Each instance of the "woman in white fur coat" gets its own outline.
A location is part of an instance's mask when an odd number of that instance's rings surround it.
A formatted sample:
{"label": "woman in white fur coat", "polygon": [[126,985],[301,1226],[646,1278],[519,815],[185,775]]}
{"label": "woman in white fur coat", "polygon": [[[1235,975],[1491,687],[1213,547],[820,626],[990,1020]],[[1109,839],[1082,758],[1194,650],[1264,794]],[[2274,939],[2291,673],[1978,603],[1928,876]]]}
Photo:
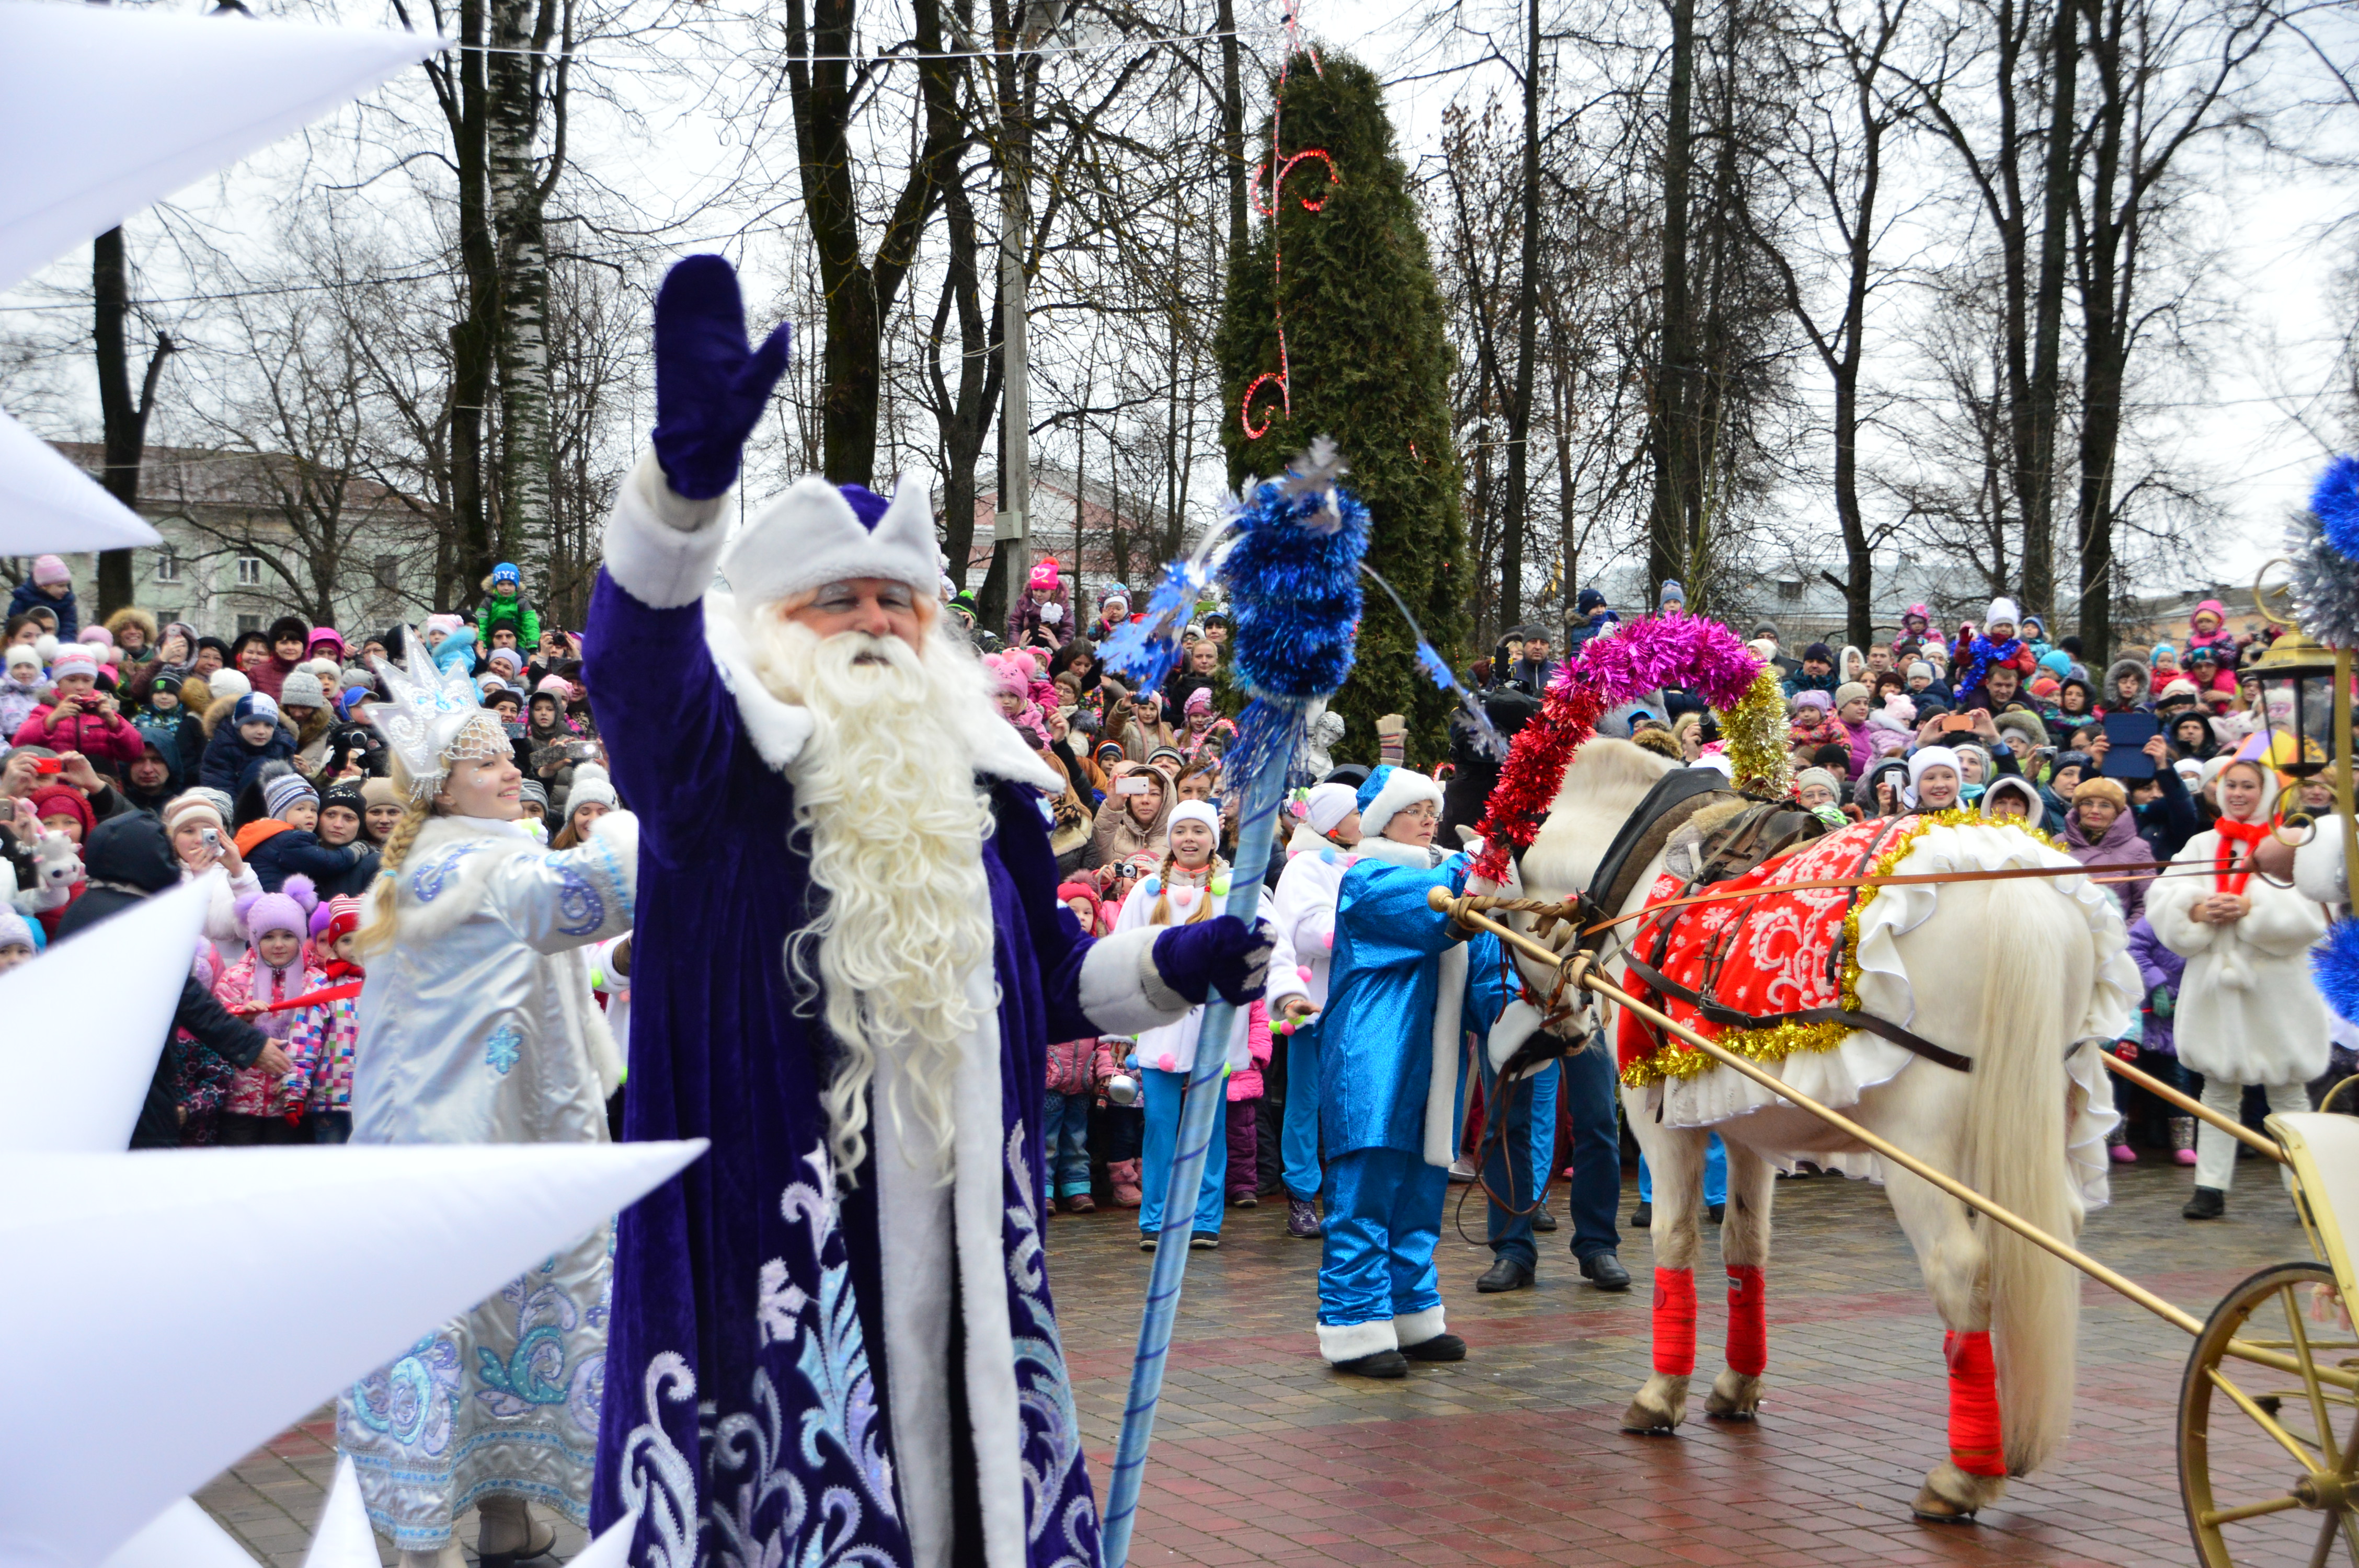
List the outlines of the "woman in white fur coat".
{"label": "woman in white fur coat", "polygon": [[[2251,856],[2268,832],[2278,787],[2275,771],[2256,762],[2219,757],[2205,766],[2205,783],[2214,787],[2223,816],[2213,829],[2192,838],[2148,890],[2144,914],[2163,945],[2189,960],[2173,1016],[2181,1065],[2204,1076],[2203,1104],[2231,1118],[2238,1116],[2244,1085],[2262,1086],[2272,1112],[2308,1110],[2305,1085],[2328,1065],[2328,1016],[2308,972],[2307,951],[2327,929],[2324,909],[2310,898],[2252,872]],[[2219,1217],[2234,1176],[2237,1143],[2206,1123],[2198,1130],[2196,1186],[2183,1212],[2190,1220]]]}
{"label": "woman in white fur coat", "polygon": [[[605,1102],[619,1076],[619,1054],[593,997],[586,948],[629,930],[636,912],[636,818],[609,812],[580,848],[551,852],[519,825],[522,776],[498,719],[477,706],[463,676],[446,681],[419,655],[408,677],[380,660],[395,696],[373,713],[396,753],[395,783],[409,801],[388,838],[358,943],[366,967],[352,1097],[354,1144],[607,1141]],[[473,1309],[430,1330],[397,1359],[347,1389],[338,1400],[338,1447],[353,1459],[371,1522],[398,1548],[403,1568],[464,1568],[454,1516],[473,1505],[481,1562],[500,1568],[550,1549],[554,1526],[527,1511],[527,1499],[585,1523],[597,1448],[611,1284],[611,1227],[603,1224]]]}
{"label": "woman in white fur coat", "polygon": [[[1165,1204],[1175,1201],[1168,1190],[1187,1084],[1196,1064],[1206,1006],[1200,1003],[1176,1022],[1142,1031],[1136,1044],[1145,1112],[1139,1245],[1143,1250],[1156,1250],[1165,1226]],[[1214,853],[1220,828],[1219,810],[1207,801],[1182,801],[1173,808],[1169,822],[1169,848],[1157,874],[1142,879],[1122,905],[1114,931],[1192,924],[1218,914],[1229,891],[1229,866]],[[1217,1249],[1222,1227],[1227,1160],[1224,1095],[1216,1114],[1191,1217],[1190,1248]],[[1293,951],[1283,931],[1277,933],[1264,1001],[1278,1016],[1300,1015],[1310,1010]],[[1238,1009],[1227,1050],[1227,1066],[1232,1072],[1248,1065],[1246,1010]],[[1267,914],[1270,895],[1264,890],[1260,909]]]}

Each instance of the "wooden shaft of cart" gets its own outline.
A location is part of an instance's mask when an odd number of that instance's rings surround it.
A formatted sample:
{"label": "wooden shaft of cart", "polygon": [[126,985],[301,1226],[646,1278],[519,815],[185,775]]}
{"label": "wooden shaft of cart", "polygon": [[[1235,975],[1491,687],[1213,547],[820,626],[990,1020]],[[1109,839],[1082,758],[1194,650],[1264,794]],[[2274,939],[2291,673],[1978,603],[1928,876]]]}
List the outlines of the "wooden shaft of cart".
{"label": "wooden shaft of cart", "polygon": [[[1471,906],[1473,901],[1438,887],[1429,892],[1430,907],[1451,914],[1463,926],[1489,931],[1538,961],[1558,968],[1571,983],[1604,997],[1847,1135],[1864,1147],[2017,1233],[2192,1336],[2201,1334],[2203,1322],[1842,1115],[1787,1085],[1781,1079],[1635,998],[1594,972],[1590,954],[1562,955]],[[2313,1372],[2321,1381],[2347,1390],[2359,1390],[2359,1373],[2326,1367],[2307,1368],[2300,1359],[2237,1340],[2232,1349],[2240,1358],[2286,1372]]]}
{"label": "wooden shaft of cart", "polygon": [[2233,1136],[2265,1156],[2283,1164],[2290,1162],[2276,1141],[2256,1133],[2187,1095],[2119,1059],[2112,1052],[2102,1052],[2101,1058],[2106,1067],[2119,1076],[2145,1089],[2176,1108]]}

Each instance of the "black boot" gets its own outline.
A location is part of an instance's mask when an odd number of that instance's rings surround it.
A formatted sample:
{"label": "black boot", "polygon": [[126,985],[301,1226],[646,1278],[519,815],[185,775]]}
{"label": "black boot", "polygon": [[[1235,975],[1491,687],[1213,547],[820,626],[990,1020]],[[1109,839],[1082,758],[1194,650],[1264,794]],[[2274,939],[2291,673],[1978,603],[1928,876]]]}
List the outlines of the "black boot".
{"label": "black boot", "polygon": [[1474,1286],[1481,1293],[1500,1293],[1531,1287],[1535,1281],[1535,1271],[1533,1268],[1508,1255],[1499,1254],[1490,1268],[1478,1277]]}
{"label": "black boot", "polygon": [[1531,1217],[1533,1227],[1536,1232],[1553,1233],[1559,1228],[1559,1222],[1549,1210],[1543,1206],[1535,1210]]}
{"label": "black boot", "polygon": [[1386,1349],[1355,1358],[1332,1363],[1332,1369],[1339,1374],[1385,1379],[1397,1379],[1406,1378],[1408,1362],[1398,1349]]}
{"label": "black boot", "polygon": [[2199,1185],[2194,1187],[2190,1197],[2182,1209],[2182,1217],[2190,1221],[2213,1219],[2224,1217],[2224,1195],[2221,1189]]}
{"label": "black boot", "polygon": [[1462,1337],[1444,1332],[1413,1345],[1401,1347],[1399,1354],[1408,1360],[1428,1363],[1456,1362],[1465,1360],[1468,1346]]}
{"label": "black boot", "polygon": [[1650,1228],[1652,1210],[1650,1202],[1641,1202],[1634,1210],[1630,1217],[1629,1225],[1633,1230],[1645,1230]]}
{"label": "black boot", "polygon": [[1628,1291],[1631,1281],[1631,1276],[1615,1253],[1607,1250],[1579,1260],[1581,1275],[1593,1281],[1600,1291],[1617,1292]]}

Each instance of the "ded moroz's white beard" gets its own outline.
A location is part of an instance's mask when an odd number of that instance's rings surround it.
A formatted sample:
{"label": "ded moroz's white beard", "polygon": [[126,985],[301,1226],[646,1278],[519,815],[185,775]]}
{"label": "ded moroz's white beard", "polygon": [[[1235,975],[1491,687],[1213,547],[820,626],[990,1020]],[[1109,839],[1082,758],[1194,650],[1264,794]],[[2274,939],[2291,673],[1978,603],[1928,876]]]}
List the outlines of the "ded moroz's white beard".
{"label": "ded moroz's white beard", "polygon": [[884,1054],[895,1054],[883,1114],[893,1117],[897,1144],[938,1155],[940,1181],[950,1180],[953,1133],[952,1089],[962,1041],[980,1022],[962,980],[993,957],[994,928],[980,847],[993,822],[957,717],[989,702],[984,673],[973,656],[940,634],[929,636],[923,655],[898,638],[850,632],[824,637],[799,623],[757,611],[744,618],[756,672],[774,696],[809,710],[814,730],[787,774],[795,790],[794,832],[807,836],[811,877],[825,895],[825,908],[787,941],[788,974],[808,988],[814,949],[826,1022],[842,1053],[824,1094],[835,1170],[847,1183],[866,1156],[870,1088]]}

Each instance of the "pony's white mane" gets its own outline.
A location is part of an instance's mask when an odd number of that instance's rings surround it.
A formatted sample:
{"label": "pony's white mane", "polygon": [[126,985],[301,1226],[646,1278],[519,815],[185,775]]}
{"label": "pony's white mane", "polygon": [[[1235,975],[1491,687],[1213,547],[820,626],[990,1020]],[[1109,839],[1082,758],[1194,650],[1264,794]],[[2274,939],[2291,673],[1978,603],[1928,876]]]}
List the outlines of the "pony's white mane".
{"label": "pony's white mane", "polygon": [[1532,897],[1556,897],[1586,886],[1616,832],[1655,784],[1679,765],[1658,753],[1626,741],[1600,737],[1585,742],[1568,769],[1546,822],[1521,860],[1521,880]]}

